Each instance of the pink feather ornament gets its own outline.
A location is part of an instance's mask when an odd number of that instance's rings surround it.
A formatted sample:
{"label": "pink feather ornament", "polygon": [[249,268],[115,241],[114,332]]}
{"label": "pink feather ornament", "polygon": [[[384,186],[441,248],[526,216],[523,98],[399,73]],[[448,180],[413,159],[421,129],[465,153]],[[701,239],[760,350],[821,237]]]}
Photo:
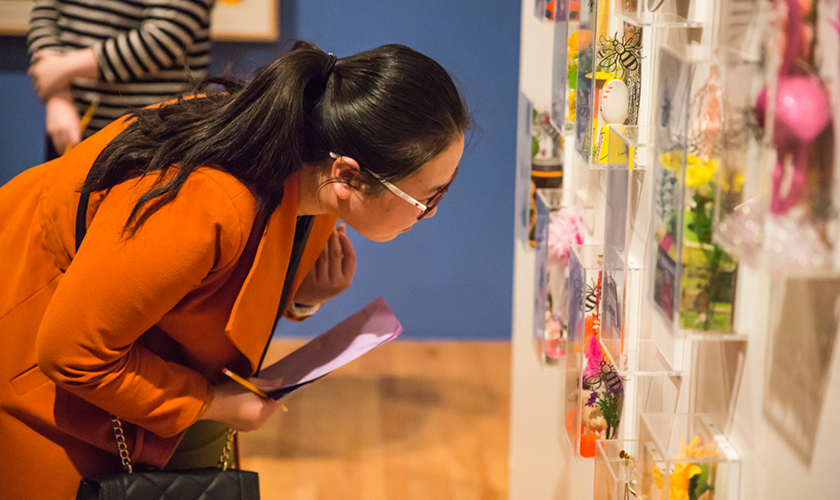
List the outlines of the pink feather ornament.
{"label": "pink feather ornament", "polygon": [[570,249],[572,245],[576,245],[583,244],[583,232],[584,224],[582,214],[574,207],[562,208],[549,224],[548,247],[548,256],[549,264],[554,265],[566,265],[568,261]]}
{"label": "pink feather ornament", "polygon": [[584,353],[587,358],[587,364],[584,370],[584,379],[600,372],[601,368],[600,362],[605,358],[597,335],[592,335]]}

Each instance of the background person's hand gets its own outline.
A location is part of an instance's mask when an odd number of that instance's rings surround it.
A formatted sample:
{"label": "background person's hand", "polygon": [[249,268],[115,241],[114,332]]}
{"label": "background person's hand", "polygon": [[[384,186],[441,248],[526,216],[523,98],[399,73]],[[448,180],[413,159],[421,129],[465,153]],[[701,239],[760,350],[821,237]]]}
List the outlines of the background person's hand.
{"label": "background person's hand", "polygon": [[[250,391],[235,381],[231,380],[214,387],[215,393],[213,399],[202,418],[218,421],[237,431],[247,432],[261,428],[272,414],[281,406],[280,402],[273,399],[264,399]],[[280,381],[252,378],[248,380],[259,388],[266,392],[270,392],[283,386]]]}
{"label": "background person's hand", "polygon": [[69,68],[65,63],[65,56],[60,53],[53,51],[39,51],[34,55],[35,63],[30,66],[28,73],[31,79],[36,92],[41,101],[46,103],[51,97],[68,86],[72,77],[69,72]]}
{"label": "background person's hand", "polygon": [[69,89],[65,89],[49,99],[46,104],[46,130],[55,148],[56,152],[60,155],[64,153],[69,146],[74,146],[81,141],[80,118],[73,102]]}
{"label": "background person's hand", "polygon": [[50,97],[68,87],[75,78],[96,79],[100,76],[95,55],[93,49],[89,47],[64,53],[60,53],[53,50],[45,50],[36,52],[33,57],[34,63],[30,66],[28,73],[33,82],[33,86],[40,99],[46,103]]}
{"label": "background person's hand", "polygon": [[346,226],[342,224],[336,228],[315,264],[301,284],[294,298],[294,302],[303,305],[312,306],[320,304],[338,295],[348,288],[352,282],[356,267],[356,255],[352,245],[346,234]]}

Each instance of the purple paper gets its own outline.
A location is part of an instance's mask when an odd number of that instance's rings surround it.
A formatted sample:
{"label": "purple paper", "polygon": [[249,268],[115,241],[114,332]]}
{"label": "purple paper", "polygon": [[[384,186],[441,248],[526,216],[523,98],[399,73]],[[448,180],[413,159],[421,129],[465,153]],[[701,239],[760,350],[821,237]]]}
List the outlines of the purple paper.
{"label": "purple paper", "polygon": [[361,356],[371,350],[397,337],[404,330],[383,298],[379,297],[361,310],[272,365],[262,370],[259,374],[260,378],[274,379],[282,377],[283,385],[269,394],[275,398],[282,397],[298,387],[319,378]]}

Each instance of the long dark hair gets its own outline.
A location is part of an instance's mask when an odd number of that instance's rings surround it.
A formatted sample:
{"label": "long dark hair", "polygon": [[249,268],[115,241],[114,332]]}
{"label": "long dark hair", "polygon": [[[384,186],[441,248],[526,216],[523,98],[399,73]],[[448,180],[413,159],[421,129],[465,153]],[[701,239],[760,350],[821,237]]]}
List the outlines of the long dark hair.
{"label": "long dark hair", "polygon": [[224,83],[225,92],[202,91],[203,97],[179,99],[173,104],[132,112],[133,122],[111,142],[95,161],[82,192],[105,190],[127,180],[157,173],[157,184],[139,198],[125,226],[131,234],[156,210],[173,200],[191,173],[203,165],[228,172],[245,184],[256,197],[260,210],[270,213],[282,202],[286,180],[308,164],[328,169],[330,151],[356,159],[363,168],[358,187],[375,193],[381,186],[365,169],[393,182],[407,176],[443,151],[471,126],[465,103],[448,73],[438,63],[418,52],[402,45],[388,45],[337,60],[332,72],[325,71],[332,57],[308,42],[297,41],[289,52],[257,70],[252,80],[242,84],[228,80],[210,80]]}

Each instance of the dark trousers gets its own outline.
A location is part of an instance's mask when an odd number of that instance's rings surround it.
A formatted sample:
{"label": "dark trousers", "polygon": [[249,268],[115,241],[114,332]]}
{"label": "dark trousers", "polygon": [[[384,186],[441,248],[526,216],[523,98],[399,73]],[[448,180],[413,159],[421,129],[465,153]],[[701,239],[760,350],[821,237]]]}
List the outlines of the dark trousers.
{"label": "dark trousers", "polygon": [[56,150],[49,135],[46,135],[46,142],[45,140],[46,145],[45,150],[45,162],[50,161],[57,158],[61,156]]}
{"label": "dark trousers", "polygon": [[216,466],[227,443],[228,428],[223,424],[210,420],[199,420],[188,428],[184,437],[165,468],[170,470],[199,468]]}

